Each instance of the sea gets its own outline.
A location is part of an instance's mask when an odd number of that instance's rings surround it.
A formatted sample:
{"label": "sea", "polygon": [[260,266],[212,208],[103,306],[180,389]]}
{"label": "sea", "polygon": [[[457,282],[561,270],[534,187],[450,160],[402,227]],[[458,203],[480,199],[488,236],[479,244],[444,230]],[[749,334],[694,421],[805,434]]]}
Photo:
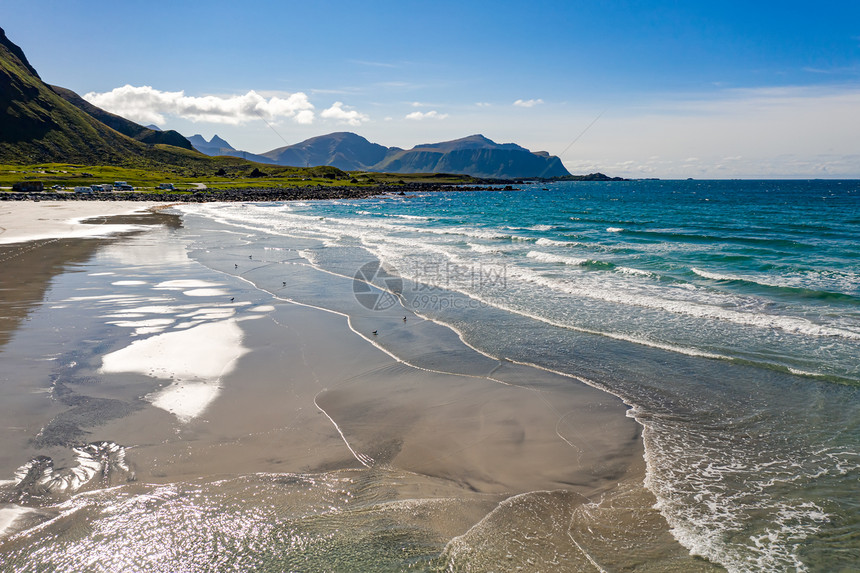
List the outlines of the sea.
{"label": "sea", "polygon": [[[397,304],[454,329],[467,344],[487,355],[572,375],[622,399],[643,431],[647,476],[645,482],[673,535],[689,552],[733,571],[856,571],[860,558],[860,183],[856,181],[656,181],[539,183],[480,191],[395,194],[359,201],[207,205],[187,216],[206,217],[238,232],[311,241],[299,254],[318,270],[353,279],[354,291],[371,308]],[[309,291],[296,297],[305,303],[330,307],[334,302]]]}
{"label": "sea", "polygon": [[[364,200],[251,203],[216,203],[179,206],[183,224],[141,250],[127,249],[112,263],[103,254],[52,281],[45,306],[31,315],[10,348],[38,353],[52,335],[69,342],[55,363],[78,376],[76,389],[100,379],[82,366],[117,347],[98,341],[104,326],[89,326],[108,306],[125,304],[116,289],[143,289],[128,302],[139,316],[179,307],[183,320],[230,320],[242,310],[223,301],[190,308],[188,294],[224,300],[229,279],[255,292],[254,309],[271,308],[266,296],[347,316],[352,330],[399,361],[433,373],[456,367],[456,354],[420,354],[386,330],[417,316],[451,333],[477,356],[552,376],[562,384],[588,384],[623,405],[616,414],[640,429],[645,470],[636,487],[646,490],[651,516],[691,562],[667,559],[663,549],[625,561],[624,554],[642,550],[642,533],[627,520],[610,535],[601,533],[630,499],[620,496],[597,522],[586,519],[600,504],[584,504],[576,514],[573,493],[537,492],[504,500],[479,496],[460,502],[441,481],[430,484],[442,494],[424,503],[409,497],[419,478],[356,456],[356,468],[312,474],[258,474],[130,486],[112,481],[41,510],[51,516],[15,537],[0,556],[10,570],[109,570],[120,562],[129,570],[461,571],[544,570],[688,570],[769,571],[857,571],[860,558],[860,184],[856,181],[651,181],[537,182],[472,190],[391,193]],[[80,470],[64,476],[65,484],[112,472],[126,475],[136,450],[102,441],[75,449]],[[4,482],[6,488],[49,473],[51,461],[37,457]],[[480,523],[452,540],[421,537],[419,524],[433,522],[438,533],[470,519]],[[141,338],[172,324],[167,316],[133,324]],[[175,256],[156,269],[142,267],[164,250]],[[64,331],[52,326],[63,313],[78,312]],[[184,271],[199,282],[170,290]],[[158,302],[148,302],[144,290],[157,281]],[[589,557],[583,567],[572,565],[573,554]],[[358,511],[339,511],[364,499]],[[519,533],[493,546],[509,530]],[[491,557],[468,561],[481,550]],[[94,395],[111,398],[112,387]]]}

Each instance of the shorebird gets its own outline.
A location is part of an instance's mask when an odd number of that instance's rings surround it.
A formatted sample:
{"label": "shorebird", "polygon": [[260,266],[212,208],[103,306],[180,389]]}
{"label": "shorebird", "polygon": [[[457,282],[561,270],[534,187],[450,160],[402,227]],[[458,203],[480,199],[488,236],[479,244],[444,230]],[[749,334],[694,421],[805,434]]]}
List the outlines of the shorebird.
{"label": "shorebird", "polygon": [[373,335],[377,335],[378,333],[377,329],[376,331],[375,329],[372,333]]}
{"label": "shorebird", "polygon": [[405,322],[407,321],[407,317],[405,315],[403,318],[404,323]]}
{"label": "shorebird", "polygon": [[230,301],[233,302],[234,301],[234,297],[231,297]]}

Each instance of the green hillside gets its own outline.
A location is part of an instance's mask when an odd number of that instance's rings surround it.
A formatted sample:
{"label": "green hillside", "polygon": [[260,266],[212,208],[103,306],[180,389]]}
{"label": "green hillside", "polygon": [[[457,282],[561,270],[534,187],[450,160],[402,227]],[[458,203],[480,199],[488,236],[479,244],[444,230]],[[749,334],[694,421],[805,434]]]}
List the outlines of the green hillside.
{"label": "green hillside", "polygon": [[13,164],[29,164],[59,162],[89,165],[116,165],[145,168],[172,166],[216,171],[218,167],[207,157],[195,151],[164,144],[151,145],[138,141],[115,130],[65,100],[44,83],[29,63],[21,49],[9,40],[0,27],[0,145],[0,163]]}

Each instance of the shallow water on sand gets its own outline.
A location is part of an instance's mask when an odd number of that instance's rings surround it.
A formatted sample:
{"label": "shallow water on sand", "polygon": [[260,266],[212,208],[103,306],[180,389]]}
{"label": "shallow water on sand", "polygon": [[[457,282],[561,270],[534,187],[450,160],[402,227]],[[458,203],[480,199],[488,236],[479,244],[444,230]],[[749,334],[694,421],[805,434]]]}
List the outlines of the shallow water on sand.
{"label": "shallow water on sand", "polygon": [[100,571],[321,570],[344,571],[454,570],[459,571],[643,569],[665,571],[709,570],[709,563],[693,559],[672,537],[643,482],[641,434],[620,400],[566,376],[487,356],[462,343],[457,331],[394,306],[384,313],[369,312],[352,293],[353,283],[314,266],[298,252],[320,244],[311,240],[272,248],[267,235],[236,234],[203,218],[177,225],[98,244],[90,255],[48,275],[43,301],[31,301],[0,353],[4,367],[0,464],[0,569],[7,571],[82,570]]}

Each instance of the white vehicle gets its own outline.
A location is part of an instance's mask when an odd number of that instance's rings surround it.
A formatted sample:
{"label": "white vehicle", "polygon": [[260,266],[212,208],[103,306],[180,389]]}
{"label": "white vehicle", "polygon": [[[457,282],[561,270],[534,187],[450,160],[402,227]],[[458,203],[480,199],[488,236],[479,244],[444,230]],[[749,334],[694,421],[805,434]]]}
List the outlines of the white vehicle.
{"label": "white vehicle", "polygon": [[163,184],[159,184],[157,188],[160,190],[175,190],[175,188],[173,184],[169,183],[161,183]]}
{"label": "white vehicle", "polygon": [[92,193],[93,191],[94,190],[90,187],[80,186],[74,188],[74,192],[77,193]]}

